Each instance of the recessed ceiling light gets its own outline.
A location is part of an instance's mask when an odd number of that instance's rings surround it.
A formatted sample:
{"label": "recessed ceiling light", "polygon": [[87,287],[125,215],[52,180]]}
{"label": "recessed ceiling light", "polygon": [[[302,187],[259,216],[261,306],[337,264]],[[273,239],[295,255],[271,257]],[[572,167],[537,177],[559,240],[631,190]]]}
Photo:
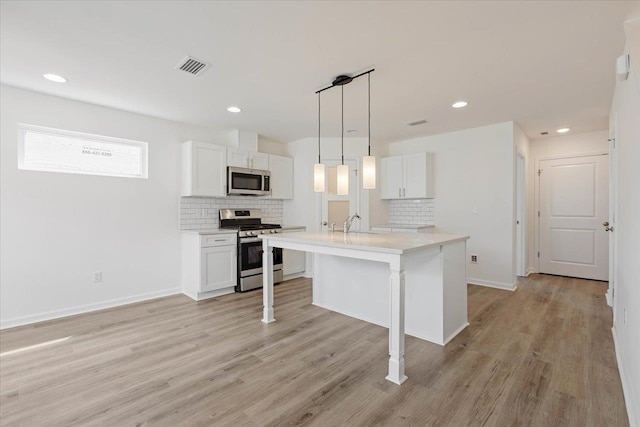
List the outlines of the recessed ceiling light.
{"label": "recessed ceiling light", "polygon": [[233,106],[231,106],[227,108],[227,111],[234,113],[238,113],[242,111],[239,107]]}
{"label": "recessed ceiling light", "polygon": [[43,77],[48,80],[59,83],[63,83],[67,82],[67,79],[59,75],[48,73],[46,74],[44,74]]}
{"label": "recessed ceiling light", "polygon": [[458,101],[453,104],[452,105],[453,108],[462,108],[467,106],[469,104],[465,101]]}
{"label": "recessed ceiling light", "polygon": [[570,128],[559,128],[561,129],[557,129],[557,133],[566,133],[570,131]]}

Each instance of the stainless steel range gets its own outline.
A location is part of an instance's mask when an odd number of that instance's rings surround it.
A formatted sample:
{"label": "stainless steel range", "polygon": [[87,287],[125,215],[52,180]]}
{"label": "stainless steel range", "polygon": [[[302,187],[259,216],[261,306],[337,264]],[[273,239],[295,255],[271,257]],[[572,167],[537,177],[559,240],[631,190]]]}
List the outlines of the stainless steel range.
{"label": "stainless steel range", "polygon": [[[238,229],[238,279],[236,291],[242,292],[262,287],[263,269],[262,265],[263,259],[262,240],[257,237],[261,234],[272,234],[281,232],[281,226],[277,224],[262,224],[261,210],[245,210],[221,209],[219,213],[220,221],[220,228]],[[282,282],[283,277],[282,264],[282,249],[274,247],[273,254],[274,284]]]}

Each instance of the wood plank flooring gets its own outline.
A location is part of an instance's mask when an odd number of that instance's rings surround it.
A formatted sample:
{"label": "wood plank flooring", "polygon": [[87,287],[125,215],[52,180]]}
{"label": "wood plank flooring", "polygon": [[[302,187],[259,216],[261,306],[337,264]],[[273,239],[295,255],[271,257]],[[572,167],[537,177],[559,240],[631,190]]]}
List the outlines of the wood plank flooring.
{"label": "wood plank flooring", "polygon": [[628,426],[611,334],[611,313],[605,302],[606,283],[536,274],[520,281],[517,293],[469,285],[469,327],[444,348],[407,336],[406,355],[407,382],[400,387],[384,380],[387,365],[388,335],[384,328],[311,306],[311,280],[299,279],[276,286],[276,322],[267,326],[260,322],[262,291],[231,295],[197,303],[181,295],[8,330],[0,332],[1,353],[68,337],[67,340],[0,357],[0,426],[123,426],[146,425],[171,426],[269,426],[292,425],[340,426],[464,426],[468,425],[507,426]]}

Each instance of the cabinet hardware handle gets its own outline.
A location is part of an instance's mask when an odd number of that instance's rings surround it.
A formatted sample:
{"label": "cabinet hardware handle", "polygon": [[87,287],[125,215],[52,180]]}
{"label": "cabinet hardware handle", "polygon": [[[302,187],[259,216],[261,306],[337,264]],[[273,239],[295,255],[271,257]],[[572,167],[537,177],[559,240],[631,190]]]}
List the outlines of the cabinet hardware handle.
{"label": "cabinet hardware handle", "polygon": [[220,242],[226,241],[226,239],[216,239],[213,241]]}
{"label": "cabinet hardware handle", "polygon": [[403,197],[406,197],[406,190],[404,187],[402,190],[403,193]]}
{"label": "cabinet hardware handle", "polygon": [[401,190],[401,188],[399,188],[399,192],[398,197],[402,197]]}

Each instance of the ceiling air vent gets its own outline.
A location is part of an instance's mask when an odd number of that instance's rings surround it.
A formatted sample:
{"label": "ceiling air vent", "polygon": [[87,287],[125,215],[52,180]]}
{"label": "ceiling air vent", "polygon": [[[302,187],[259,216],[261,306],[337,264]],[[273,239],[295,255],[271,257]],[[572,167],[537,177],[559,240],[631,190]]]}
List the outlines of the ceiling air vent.
{"label": "ceiling air vent", "polygon": [[210,67],[210,64],[204,62],[193,57],[187,56],[174,68],[188,73],[196,76],[200,75]]}
{"label": "ceiling air vent", "polygon": [[544,132],[539,133],[544,136],[549,135],[549,132],[548,131],[544,131]]}
{"label": "ceiling air vent", "polygon": [[409,122],[406,124],[409,126],[415,126],[427,123],[427,121],[423,119],[424,120],[420,120]]}

